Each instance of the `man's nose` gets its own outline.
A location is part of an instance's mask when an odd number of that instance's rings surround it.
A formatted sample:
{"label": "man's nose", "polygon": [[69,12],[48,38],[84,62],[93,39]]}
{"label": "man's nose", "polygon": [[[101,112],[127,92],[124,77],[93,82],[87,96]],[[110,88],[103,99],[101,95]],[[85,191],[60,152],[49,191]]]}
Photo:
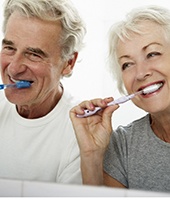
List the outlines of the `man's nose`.
{"label": "man's nose", "polygon": [[8,66],[8,70],[10,75],[15,76],[18,74],[24,73],[26,71],[27,67],[26,62],[25,64],[25,59],[27,59],[23,56],[25,55],[19,54],[15,53],[17,54],[13,55],[13,57],[12,57]]}

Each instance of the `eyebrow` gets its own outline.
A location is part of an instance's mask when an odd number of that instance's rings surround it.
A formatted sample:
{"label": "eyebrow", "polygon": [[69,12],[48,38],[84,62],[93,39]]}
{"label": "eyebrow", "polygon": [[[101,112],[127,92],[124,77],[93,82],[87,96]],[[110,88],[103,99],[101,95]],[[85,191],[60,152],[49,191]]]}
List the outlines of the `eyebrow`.
{"label": "eyebrow", "polygon": [[44,57],[48,57],[48,54],[44,52],[44,51],[39,48],[35,48],[29,47],[25,49],[29,50],[28,51],[38,54]]}
{"label": "eyebrow", "polygon": [[2,40],[2,46],[3,44],[10,45],[14,45],[14,43],[12,41],[5,39]]}
{"label": "eyebrow", "polygon": [[120,60],[123,58],[130,58],[130,56],[128,55],[124,55],[120,57],[117,59]]}
{"label": "eyebrow", "polygon": [[[153,42],[151,43],[150,43],[142,48],[144,50],[145,50],[152,45],[157,45],[161,46],[163,45],[157,42]],[[130,58],[130,56],[128,55],[123,55],[119,57],[118,60],[121,60],[123,58]]]}
{"label": "eyebrow", "polygon": [[[39,48],[27,47],[26,50],[31,52],[34,53],[38,54],[44,57],[48,57],[48,54],[44,52],[44,51]],[[2,45],[9,45],[13,46],[14,44],[12,41],[5,39],[2,40]]]}
{"label": "eyebrow", "polygon": [[145,51],[149,46],[153,45],[157,45],[161,46],[163,45],[157,42],[153,42],[151,43],[150,43],[144,47],[143,48]]}

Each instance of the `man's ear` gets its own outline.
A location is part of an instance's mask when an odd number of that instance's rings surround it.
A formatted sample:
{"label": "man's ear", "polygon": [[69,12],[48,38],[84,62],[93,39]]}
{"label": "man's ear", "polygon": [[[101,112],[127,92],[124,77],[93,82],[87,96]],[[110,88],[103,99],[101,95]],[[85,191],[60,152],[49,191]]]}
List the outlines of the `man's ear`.
{"label": "man's ear", "polygon": [[72,55],[72,59],[71,57],[67,62],[66,65],[63,70],[62,75],[65,76],[70,76],[71,75],[76,61],[78,56],[78,52],[76,52]]}

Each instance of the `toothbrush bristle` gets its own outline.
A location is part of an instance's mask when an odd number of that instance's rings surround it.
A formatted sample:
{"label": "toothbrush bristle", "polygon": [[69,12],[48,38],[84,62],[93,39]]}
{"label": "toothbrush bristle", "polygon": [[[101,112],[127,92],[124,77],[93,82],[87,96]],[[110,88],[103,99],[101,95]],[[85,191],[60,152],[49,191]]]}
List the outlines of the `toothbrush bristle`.
{"label": "toothbrush bristle", "polygon": [[19,81],[16,83],[16,87],[19,88],[29,88],[31,85],[32,84],[28,81]]}
{"label": "toothbrush bristle", "polygon": [[158,84],[156,84],[149,86],[141,91],[143,91],[143,94],[146,94],[151,93],[159,89],[162,85],[162,83]]}

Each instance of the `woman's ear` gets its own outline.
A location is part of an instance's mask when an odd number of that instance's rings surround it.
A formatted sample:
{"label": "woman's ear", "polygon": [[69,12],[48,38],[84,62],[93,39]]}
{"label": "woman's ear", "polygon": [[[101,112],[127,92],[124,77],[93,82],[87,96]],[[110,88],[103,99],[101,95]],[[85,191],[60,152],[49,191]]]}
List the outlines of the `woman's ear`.
{"label": "woman's ear", "polygon": [[78,56],[78,52],[76,52],[72,55],[72,59],[71,57],[67,62],[66,65],[63,70],[62,74],[63,76],[67,76],[67,77],[71,75],[74,67],[75,66],[75,62],[76,62]]}

